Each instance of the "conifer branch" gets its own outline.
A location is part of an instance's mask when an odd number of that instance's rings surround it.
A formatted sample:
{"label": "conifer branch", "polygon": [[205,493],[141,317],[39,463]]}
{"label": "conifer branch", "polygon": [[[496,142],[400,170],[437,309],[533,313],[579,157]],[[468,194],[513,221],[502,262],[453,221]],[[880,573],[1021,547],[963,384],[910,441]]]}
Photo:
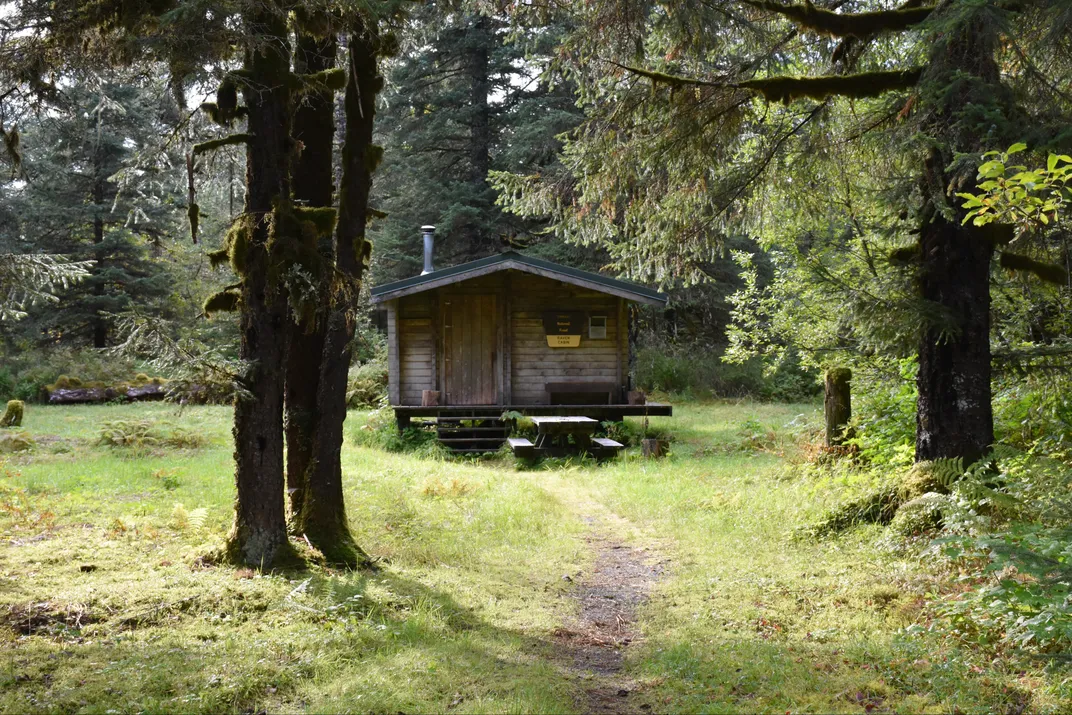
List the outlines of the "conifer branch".
{"label": "conifer branch", "polygon": [[781,76],[747,80],[731,86],[760,92],[769,101],[775,101],[787,104],[796,99],[807,97],[817,100],[823,100],[832,96],[855,98],[875,97],[890,91],[909,89],[917,84],[923,72],[922,67],[909,70],[865,72],[849,75],[830,75],[815,77],[799,77]]}
{"label": "conifer branch", "polygon": [[248,143],[253,135],[246,133],[239,133],[216,139],[211,140],[193,145],[192,152],[194,156],[228,146]]}
{"label": "conifer branch", "polygon": [[1008,252],[1002,252],[999,259],[1000,265],[1006,269],[1030,273],[1045,281],[1060,285],[1067,285],[1069,276],[1065,269],[1058,265],[1040,261],[1021,255]]}
{"label": "conifer branch", "polygon": [[859,13],[839,13],[817,7],[808,0],[803,4],[784,4],[770,0],[742,0],[745,4],[760,9],[776,13],[787,18],[799,27],[834,37],[850,37],[865,38],[882,33],[903,31],[926,20],[933,10],[934,6],[901,8]]}

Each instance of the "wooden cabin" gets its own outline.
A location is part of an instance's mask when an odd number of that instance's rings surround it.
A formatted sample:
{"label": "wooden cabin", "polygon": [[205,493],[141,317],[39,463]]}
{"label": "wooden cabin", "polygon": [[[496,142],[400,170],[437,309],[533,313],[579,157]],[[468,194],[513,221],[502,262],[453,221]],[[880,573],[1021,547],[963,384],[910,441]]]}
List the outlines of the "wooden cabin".
{"label": "wooden cabin", "polygon": [[670,415],[670,405],[629,405],[630,367],[629,309],[631,304],[665,305],[666,297],[647,287],[511,252],[440,270],[431,270],[426,238],[426,274],[372,288],[372,302],[386,307],[389,357],[389,400],[402,427],[413,417],[461,418],[497,416],[509,409],[532,415],[581,415],[601,419],[620,419],[626,415]]}

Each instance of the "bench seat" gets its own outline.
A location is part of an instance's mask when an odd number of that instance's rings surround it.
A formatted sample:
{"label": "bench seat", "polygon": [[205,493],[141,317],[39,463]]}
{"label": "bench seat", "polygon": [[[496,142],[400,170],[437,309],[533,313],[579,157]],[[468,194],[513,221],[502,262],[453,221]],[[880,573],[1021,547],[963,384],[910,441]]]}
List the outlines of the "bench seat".
{"label": "bench seat", "polygon": [[530,457],[534,455],[535,446],[531,441],[525,438],[508,438],[507,442],[514,454],[520,457]]}

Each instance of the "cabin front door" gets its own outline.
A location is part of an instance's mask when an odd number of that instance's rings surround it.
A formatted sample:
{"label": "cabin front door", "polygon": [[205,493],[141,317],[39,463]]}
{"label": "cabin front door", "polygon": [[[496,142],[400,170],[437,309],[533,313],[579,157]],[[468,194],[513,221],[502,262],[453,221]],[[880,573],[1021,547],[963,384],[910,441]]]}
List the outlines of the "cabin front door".
{"label": "cabin front door", "polygon": [[497,388],[497,332],[499,320],[496,295],[452,295],[443,300],[443,357],[444,389],[448,405],[490,405],[498,403]]}

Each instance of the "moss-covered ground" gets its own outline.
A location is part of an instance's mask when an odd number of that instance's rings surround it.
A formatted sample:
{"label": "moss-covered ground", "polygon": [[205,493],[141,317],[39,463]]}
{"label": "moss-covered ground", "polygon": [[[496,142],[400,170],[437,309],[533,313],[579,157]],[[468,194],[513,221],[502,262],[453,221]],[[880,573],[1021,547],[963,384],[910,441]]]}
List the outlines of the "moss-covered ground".
{"label": "moss-covered ground", "polygon": [[[910,625],[927,625],[925,596],[952,583],[927,563],[882,546],[885,537],[877,527],[822,541],[793,538],[794,529],[816,519],[839,488],[788,468],[818,416],[816,407],[745,404],[679,405],[675,418],[652,420],[677,436],[669,458],[648,462],[631,453],[608,464],[556,462],[523,469],[509,457],[457,461],[380,451],[347,443],[344,454],[348,508],[355,537],[381,564],[377,572],[353,573],[314,567],[301,572],[265,573],[211,565],[202,557],[219,544],[230,522],[233,493],[229,408],[163,406],[28,407],[23,427],[35,448],[3,456],[0,486],[0,712],[47,712],[571,712],[581,707],[586,680],[564,667],[553,634],[577,612],[570,585],[591,566],[594,555],[585,542],[593,503],[615,516],[619,538],[648,549],[664,562],[662,575],[639,612],[638,637],[626,650],[625,671],[637,686],[628,708],[680,712],[1061,711],[1071,706],[1064,670],[962,649]],[[150,444],[116,447],[97,443],[104,422],[151,420],[205,436],[206,444],[185,450]],[[365,415],[352,413],[350,430],[359,429]]]}

